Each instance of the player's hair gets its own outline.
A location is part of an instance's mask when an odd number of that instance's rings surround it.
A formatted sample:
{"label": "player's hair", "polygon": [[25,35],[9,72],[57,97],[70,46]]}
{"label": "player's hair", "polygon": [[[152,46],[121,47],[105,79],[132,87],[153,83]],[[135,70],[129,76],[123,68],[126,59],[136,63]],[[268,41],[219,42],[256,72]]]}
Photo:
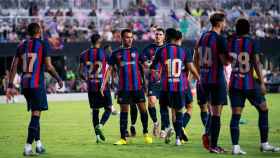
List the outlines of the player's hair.
{"label": "player's hair", "polygon": [[121,32],[121,37],[123,38],[125,33],[131,33],[133,32],[129,29],[123,29]]}
{"label": "player's hair", "polygon": [[30,36],[33,36],[40,32],[40,25],[37,23],[30,23],[28,26],[27,31]]}
{"label": "player's hair", "polygon": [[98,34],[96,33],[92,35],[91,38],[91,42],[94,46],[97,42],[97,41],[102,37]]}
{"label": "player's hair", "polygon": [[182,33],[181,31],[177,30],[176,36],[176,40],[179,40],[183,38]]}
{"label": "player's hair", "polygon": [[161,32],[165,33],[165,30],[162,28],[158,28],[155,30]]}
{"label": "player's hair", "polygon": [[177,33],[176,29],[172,28],[168,28],[168,30],[167,28],[165,32],[166,36],[166,42],[170,42],[172,40],[176,39],[176,35]]}
{"label": "player's hair", "polygon": [[219,22],[223,22],[221,21],[225,20],[226,17],[225,14],[221,13],[213,13],[215,14],[211,15],[210,20],[212,26],[217,26]]}
{"label": "player's hair", "polygon": [[235,28],[236,28],[236,34],[239,35],[244,35],[249,33],[250,31],[250,24],[248,20],[244,18],[241,18],[237,20]]}
{"label": "player's hair", "polygon": [[111,46],[108,44],[107,44],[102,48],[105,50],[109,49]]}

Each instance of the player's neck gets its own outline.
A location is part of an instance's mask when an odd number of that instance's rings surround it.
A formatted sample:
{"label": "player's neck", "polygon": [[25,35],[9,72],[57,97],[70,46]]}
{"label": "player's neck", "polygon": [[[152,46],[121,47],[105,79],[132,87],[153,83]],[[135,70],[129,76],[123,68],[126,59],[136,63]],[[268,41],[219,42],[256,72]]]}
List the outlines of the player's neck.
{"label": "player's neck", "polygon": [[127,49],[129,49],[133,46],[127,46],[123,45],[122,48]]}
{"label": "player's neck", "polygon": [[212,27],[211,31],[218,33],[216,34],[221,34],[221,29],[217,27]]}
{"label": "player's neck", "polygon": [[158,46],[163,46],[165,44],[163,42],[159,43],[160,42],[156,42],[154,43]]}

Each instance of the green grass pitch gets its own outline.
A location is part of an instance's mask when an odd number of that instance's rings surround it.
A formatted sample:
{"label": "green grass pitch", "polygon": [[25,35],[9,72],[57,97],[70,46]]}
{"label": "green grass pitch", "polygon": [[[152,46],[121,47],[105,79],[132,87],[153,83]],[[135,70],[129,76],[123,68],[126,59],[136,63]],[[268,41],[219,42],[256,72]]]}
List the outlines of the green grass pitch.
{"label": "green grass pitch", "polygon": [[[193,115],[187,130],[190,140],[187,144],[176,147],[173,140],[171,144],[164,144],[164,141],[154,137],[154,143],[146,146],[143,141],[142,130],[139,116],[137,123],[137,137],[133,139],[129,139],[129,145],[123,146],[114,146],[113,143],[119,139],[119,116],[112,116],[104,128],[104,132],[106,136],[107,142],[96,145],[91,122],[91,117],[89,107],[87,101],[71,102],[64,102],[49,102],[49,111],[43,113],[41,121],[41,139],[47,149],[47,153],[39,157],[46,158],[111,158],[149,158],[153,157],[164,158],[183,158],[188,157],[192,158],[229,157],[233,157],[229,154],[219,155],[210,154],[201,147],[201,136],[203,129],[200,119],[199,108],[195,102],[194,107]],[[26,139],[27,127],[31,114],[26,112],[26,106],[23,104],[0,104],[0,158],[17,158],[22,157],[23,147]],[[261,153],[259,150],[259,136],[257,124],[258,116],[256,110],[248,104],[244,111],[243,118],[248,122],[240,126],[241,130],[240,143],[244,150],[248,153],[245,157],[259,158],[268,157],[280,158],[280,153]],[[280,145],[280,94],[271,94],[267,96],[269,106],[270,130],[269,141],[275,145]],[[231,144],[229,131],[230,111],[229,106],[226,106],[222,115],[222,126],[220,138],[220,145],[227,149],[231,149]],[[151,132],[152,126],[149,118],[149,131]]]}

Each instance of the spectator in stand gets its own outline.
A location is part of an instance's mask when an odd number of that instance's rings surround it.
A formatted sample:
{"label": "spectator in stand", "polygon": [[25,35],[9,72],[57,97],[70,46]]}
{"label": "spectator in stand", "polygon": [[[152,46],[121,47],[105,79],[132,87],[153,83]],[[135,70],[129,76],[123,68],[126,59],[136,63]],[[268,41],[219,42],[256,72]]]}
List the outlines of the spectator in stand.
{"label": "spectator in stand", "polygon": [[88,15],[89,16],[91,16],[96,17],[97,15],[96,14],[96,10],[94,6]]}
{"label": "spectator in stand", "polygon": [[156,12],[157,6],[156,8],[155,4],[153,4],[151,0],[149,0],[147,6],[147,11],[150,17],[151,16],[153,16],[151,17],[156,16]]}

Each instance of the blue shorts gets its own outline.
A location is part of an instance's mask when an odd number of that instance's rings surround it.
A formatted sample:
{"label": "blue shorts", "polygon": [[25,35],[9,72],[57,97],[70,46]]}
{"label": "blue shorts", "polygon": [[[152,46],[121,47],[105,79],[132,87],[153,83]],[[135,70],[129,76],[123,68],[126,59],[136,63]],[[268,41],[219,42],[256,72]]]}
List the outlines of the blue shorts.
{"label": "blue shorts", "polygon": [[119,91],[118,94],[118,103],[121,104],[133,104],[142,103],[146,101],[144,92],[143,90],[140,90],[136,91]]}
{"label": "blue shorts", "polygon": [[227,105],[227,91],[226,82],[223,83],[217,84],[202,84],[201,87],[202,94],[198,94],[200,95],[204,95],[205,99],[204,101],[199,103],[203,103],[198,105],[202,105],[206,103],[205,100],[207,101],[208,100],[211,104],[212,105]]}
{"label": "blue shorts", "polygon": [[27,103],[27,110],[30,111],[44,111],[48,110],[48,105],[46,92],[45,88],[23,88],[23,90],[22,91]]}
{"label": "blue shorts", "polygon": [[230,98],[231,106],[234,107],[244,107],[246,99],[248,99],[251,104],[255,106],[259,106],[263,103],[266,102],[265,96],[261,94],[261,90],[260,85],[258,82],[255,82],[255,89],[249,90],[243,90],[232,88],[231,87],[229,92],[230,94]]}
{"label": "blue shorts", "polygon": [[161,91],[159,101],[160,106],[169,106],[171,108],[178,109],[182,109],[186,104],[185,92],[169,92]]}
{"label": "blue shorts", "polygon": [[160,83],[149,83],[148,86],[148,96],[156,96],[158,99],[160,95],[160,90],[161,86]]}
{"label": "blue shorts", "polygon": [[188,88],[185,93],[186,102],[185,100],[186,104],[187,105],[188,105],[192,103],[193,102],[193,98],[191,90],[190,84],[188,81]]}
{"label": "blue shorts", "polygon": [[97,92],[88,92],[88,96],[90,108],[93,109],[103,108],[103,107],[105,108],[110,107],[112,106],[112,102],[111,93],[108,89],[108,91],[104,91],[104,95],[103,97],[99,91]]}

